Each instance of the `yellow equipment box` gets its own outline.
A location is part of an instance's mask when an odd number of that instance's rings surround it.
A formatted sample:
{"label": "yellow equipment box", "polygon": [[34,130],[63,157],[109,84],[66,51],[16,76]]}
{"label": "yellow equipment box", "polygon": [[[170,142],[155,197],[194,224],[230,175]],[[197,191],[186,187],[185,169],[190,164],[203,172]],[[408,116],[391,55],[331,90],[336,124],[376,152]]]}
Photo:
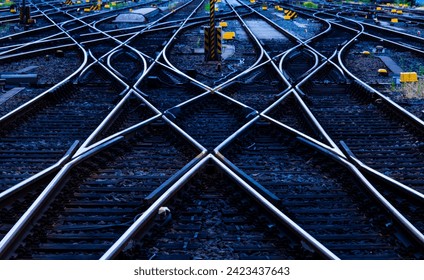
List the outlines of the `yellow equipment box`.
{"label": "yellow equipment box", "polygon": [[235,39],[235,34],[236,36],[235,32],[224,32],[223,37],[221,37],[225,40],[230,40]]}
{"label": "yellow equipment box", "polygon": [[401,72],[400,75],[400,82],[416,82],[418,81],[418,77],[416,72]]}

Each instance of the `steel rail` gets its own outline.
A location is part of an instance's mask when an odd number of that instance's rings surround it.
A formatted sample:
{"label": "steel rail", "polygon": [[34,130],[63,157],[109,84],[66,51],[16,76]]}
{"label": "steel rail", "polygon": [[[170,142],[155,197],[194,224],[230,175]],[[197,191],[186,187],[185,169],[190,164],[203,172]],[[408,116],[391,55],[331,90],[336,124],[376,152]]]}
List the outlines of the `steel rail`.
{"label": "steel rail", "polygon": [[320,254],[324,257],[329,259],[336,260],[340,258],[323,245],[311,235],[303,229],[292,220],[280,210],[267,200],[253,188],[243,180],[223,163],[215,157],[211,155],[211,159],[220,167],[232,178],[238,183],[254,198],[259,202],[272,214],[276,217],[284,224],[290,229],[303,239],[313,248]]}
{"label": "steel rail", "polygon": [[[333,152],[339,156],[344,156],[342,152],[339,148],[327,133],[309,109],[295,89],[293,89],[287,93],[278,100],[272,105],[268,109],[261,113],[261,116],[277,124],[287,130],[291,132],[306,138],[312,142],[316,142],[320,145]],[[303,113],[306,114],[307,120],[311,122],[311,124],[317,131],[331,146],[329,146],[295,129],[282,123],[266,114],[279,104],[290,94],[294,95],[296,101],[299,105]]]}
{"label": "steel rail", "polygon": [[[118,46],[112,49],[107,53],[103,55],[103,56],[98,59],[100,59],[108,55],[109,55],[109,53],[119,48],[123,45],[128,45],[128,43],[132,41],[137,35],[142,33],[147,30],[148,30],[152,27],[157,25],[160,21],[173,14],[175,13],[171,11],[160,18],[151,23],[147,25],[146,25],[144,29],[136,33],[132,36],[123,42],[120,42]],[[189,1],[183,5],[177,8],[175,11],[176,12],[193,2],[193,0],[191,0]],[[98,32],[106,33],[106,32],[98,30],[100,31]]]}
{"label": "steel rail", "polygon": [[[57,27],[53,24],[50,25],[41,27],[38,28],[25,31],[9,35],[6,35],[2,37],[0,37],[0,41],[3,40],[8,40],[14,42],[12,41],[16,38],[15,37],[27,36],[29,34],[33,34],[37,35],[40,31],[44,31],[46,29],[51,29]],[[25,43],[22,43],[26,45],[31,44],[34,42],[36,42],[42,40],[47,37],[44,37],[38,40]],[[60,31],[59,33],[52,35],[48,36],[48,37],[55,36],[58,34],[62,33]],[[8,47],[11,47],[9,46],[2,46],[0,49]]]}
{"label": "steel rail", "polygon": [[414,124],[422,131],[424,130],[424,121],[420,119],[416,116],[408,111],[392,100],[362,81],[347,69],[343,62],[342,58],[343,54],[350,46],[354,41],[352,40],[346,45],[341,49],[338,55],[338,62],[345,73],[349,76],[355,80],[368,91],[373,94],[374,94],[397,112],[398,112],[408,120]]}
{"label": "steel rail", "polygon": [[[418,246],[424,248],[424,234],[422,233],[402,214],[374,187],[356,167],[354,164],[349,161],[349,159],[340,157],[332,153],[328,153],[328,151],[317,146],[313,143],[309,143],[309,140],[298,137],[299,140],[313,148],[333,158],[339,162],[343,164],[362,182],[362,185],[375,201],[377,201],[389,214],[394,220],[398,222],[401,227],[406,231],[406,233],[416,241]],[[344,145],[345,151],[349,155],[349,150],[346,145]]]}
{"label": "steel rail", "polygon": [[[200,87],[204,89],[204,90],[213,91],[213,89],[205,84],[187,75],[187,74],[180,71],[175,71],[175,69],[168,65],[159,61],[159,55],[157,59],[156,58],[152,66],[159,65],[181,76],[189,80]],[[141,82],[142,78],[140,77],[139,81],[137,81],[137,86]],[[143,76],[143,77],[144,78],[146,75]]]}
{"label": "steel rail", "polygon": [[9,231],[0,242],[0,259],[5,259],[18,246],[17,241],[24,237],[25,233],[35,224],[35,222],[50,204],[51,199],[55,197],[61,190],[66,177],[71,171],[73,166],[79,162],[83,161],[84,159],[97,153],[104,149],[113,145],[122,140],[124,137],[117,137],[102,145],[97,147],[84,155],[82,155],[67,163],[65,165],[54,178],[37,198]]}
{"label": "steel rail", "polygon": [[236,10],[232,4],[227,3],[228,5],[233,11],[237,16],[239,20],[242,24],[242,26],[245,30],[251,39],[255,42],[257,47],[259,48],[260,52],[259,56],[256,62],[248,68],[250,69],[254,67],[259,64],[262,60],[265,55],[268,60],[272,60],[271,59],[264,49],[259,41],[251,30],[248,26],[243,19],[243,18]]}
{"label": "steel rail", "polygon": [[208,91],[203,93],[202,93],[185,101],[182,102],[182,103],[175,105],[175,106],[164,111],[164,115],[166,116],[170,116],[174,119],[176,119],[176,117],[173,111],[178,110],[183,107],[195,102],[198,100],[202,99],[202,98],[211,94],[212,93]]}
{"label": "steel rail", "polygon": [[281,199],[272,192],[267,189],[257,182],[250,176],[243,171],[224,156],[221,151],[237,138],[247,131],[250,127],[256,123],[262,118],[258,115],[252,119],[245,124],[220,144],[213,150],[213,155],[217,157],[235,173],[246,181],[252,186],[266,199],[274,204],[277,204],[281,202]]}
{"label": "steel rail", "polygon": [[[112,57],[120,51],[124,51],[124,48],[120,48],[122,49],[118,49],[113,52],[110,53],[107,57],[107,65],[117,76],[121,76],[121,79],[127,77],[125,77],[114,68],[111,63]],[[143,68],[143,72],[138,74],[140,75],[145,72],[146,72],[147,68],[147,62],[144,56],[138,51],[134,48],[130,46],[126,45],[123,45],[127,48],[134,52],[139,58],[142,62],[144,67]]]}
{"label": "steel rail", "polygon": [[166,54],[168,48],[172,45],[174,40],[176,40],[177,35],[183,30],[185,25],[192,16],[196,13],[199,8],[203,7],[203,2],[206,0],[204,0],[200,2],[200,3],[181,23],[179,28],[176,30],[155,60],[155,62],[159,60],[162,57],[165,62],[165,63],[177,73],[191,80],[194,80],[186,74],[181,71],[171,63],[170,62]]}
{"label": "steel rail", "polygon": [[[73,157],[74,158],[90,150],[94,147],[104,142],[107,142],[112,139],[119,136],[125,136],[142,126],[153,121],[157,119],[161,116],[161,112],[159,111],[149,103],[140,95],[135,95],[135,92],[130,90],[120,101],[113,109],[105,118],[82,144],[78,150]],[[118,115],[122,110],[126,102],[134,95],[148,106],[148,108],[155,112],[155,115],[130,127],[118,132],[98,141],[99,142],[93,142],[96,137],[102,132],[109,127],[110,124],[115,120]]]}
{"label": "steel rail", "polygon": [[[287,88],[290,88],[290,82],[286,78],[279,70],[272,59],[264,49],[257,38],[244,21],[240,15],[231,4],[228,4],[237,16],[242,23],[245,30],[247,30],[250,38],[255,41],[255,42],[261,51],[261,53],[259,57],[255,63],[238,75],[232,78],[227,80],[221,84],[217,85],[213,90],[216,91],[235,80],[252,71],[269,63],[271,63],[272,67],[276,70],[276,72],[285,84]],[[251,10],[255,13],[258,13],[254,10]],[[245,5],[245,7],[252,8],[246,5]],[[281,33],[286,34],[280,30],[279,30]],[[265,61],[261,63],[262,60],[266,60]],[[238,1],[243,5],[240,1]]]}
{"label": "steel rail", "polygon": [[38,181],[44,178],[53,173],[58,171],[67,163],[71,160],[72,156],[76,151],[79,144],[79,142],[77,139],[71,146],[61,159],[59,159],[56,163],[40,172],[30,177],[8,189],[0,193],[0,204],[7,200],[11,199],[15,195],[24,190],[28,189],[33,183]]}
{"label": "steel rail", "polygon": [[378,171],[368,166],[358,159],[345,143],[341,140],[340,143],[344,153],[351,162],[361,171],[368,174],[376,177],[384,181],[391,186],[405,193],[414,198],[423,202],[424,204],[424,193],[421,193],[407,186],[402,183],[397,181]]}
{"label": "steel rail", "polygon": [[[285,60],[291,53],[296,51],[302,47],[298,45],[290,49],[286,52],[282,56],[279,63],[279,70],[281,73],[285,73],[287,71],[284,71],[283,66]],[[319,59],[317,53],[307,48],[304,49],[309,52],[314,56],[315,62],[313,66],[302,75],[299,78],[306,76],[319,66]],[[299,82],[297,81],[290,81],[290,88],[295,87],[295,85]],[[289,77],[286,78],[289,79]]]}
{"label": "steel rail", "polygon": [[49,89],[45,91],[36,97],[25,103],[12,111],[1,117],[0,118],[0,124],[5,125],[6,121],[30,107],[35,103],[42,100],[42,99],[47,98],[48,95],[53,94],[55,90],[69,82],[73,78],[84,68],[88,61],[88,55],[86,51],[78,44],[77,44],[83,52],[84,58],[83,62],[78,69],[62,81],[58,83]]}
{"label": "steel rail", "polygon": [[[64,166],[34,202],[21,217],[18,221],[0,242],[0,258],[4,258],[7,256],[18,246],[17,241],[24,237],[25,233],[35,224],[35,220],[47,209],[50,200],[54,198],[56,194],[60,192],[63,187],[63,183],[66,179],[66,177],[73,168],[81,162],[94,155],[124,140],[128,134],[132,133],[161,116],[157,116],[119,133],[105,140],[96,143],[91,146],[89,150],[83,151],[80,149],[76,151],[71,161],[65,164]],[[186,168],[202,158],[203,158],[207,151],[193,139],[167,119],[166,117],[162,116],[162,117],[176,132],[180,134],[192,145],[200,152],[196,158],[186,165]],[[182,171],[165,182],[170,183],[178,179],[176,176],[183,176]]]}
{"label": "steel rail", "polygon": [[69,38],[65,36],[63,37],[57,37],[58,35],[63,34],[63,32],[59,32],[59,33],[48,36],[35,41],[13,45],[6,46],[2,47],[0,47],[0,56],[4,56],[5,53],[16,51],[22,48],[29,46],[37,45],[37,44],[41,45],[47,42],[49,43],[57,41],[62,41],[69,40]]}
{"label": "steel rail", "polygon": [[16,53],[4,56],[0,56],[0,60],[10,59],[18,57],[18,58],[23,56],[24,55],[29,55],[41,53],[49,51],[54,50],[72,47],[75,47],[76,45],[75,43],[71,43],[69,44],[63,44],[65,45],[56,46],[40,49],[33,50],[24,52],[25,53]]}
{"label": "steel rail", "polygon": [[[126,46],[130,48],[137,53],[142,57],[145,64],[145,70],[146,68],[147,66],[147,62],[146,62],[142,53],[128,45],[129,42],[135,38],[138,34],[143,33],[144,30],[148,30],[149,28],[153,26],[161,20],[166,17],[174,13],[170,12],[157,20],[146,26],[145,29],[135,34],[123,42],[118,40],[117,39],[118,46],[117,46],[98,58],[95,58],[95,60],[101,60],[105,57],[109,56],[110,54],[111,53],[125,45]],[[132,87],[135,91],[137,85],[144,77],[147,70],[146,69],[143,73],[142,73],[139,79],[134,85],[129,85],[130,89]],[[100,32],[108,37],[112,38],[116,41],[116,38],[111,36],[106,33],[102,31],[97,29]],[[183,8],[187,5],[191,3],[193,0],[192,0],[181,6],[176,10],[178,10]],[[155,62],[158,60],[157,58]]]}
{"label": "steel rail", "polygon": [[159,208],[166,204],[196,173],[208,163],[212,161],[244,190],[271,213],[303,239],[316,250],[325,257],[331,259],[338,259],[338,257],[307,233],[273,205],[265,199],[255,190],[251,187],[215,157],[213,155],[209,154],[200,161],[182,177],[175,183],[159,198],[134,222],[131,226],[109,249],[99,260],[106,260],[116,258],[130,240],[135,237],[137,233],[157,215]]}
{"label": "steel rail", "polygon": [[100,259],[101,260],[113,259],[124,249],[126,245],[140,230],[144,226],[155,217],[158,212],[159,208],[167,202],[176,192],[182,188],[183,184],[189,180],[193,175],[209,161],[209,156],[206,156],[187,172],[162,195],[145,211],[142,214],[126,231],[103,255]]}
{"label": "steel rail", "polygon": [[[223,86],[228,83],[243,75],[244,74],[249,72],[249,70],[256,68],[262,59],[265,52],[263,48],[257,39],[244,22],[241,17],[238,13],[233,7],[233,11],[242,23],[244,28],[249,31],[248,33],[250,37],[254,40],[261,51],[261,54],[255,63],[247,69],[240,74],[225,82],[217,86],[212,89],[205,85],[208,89],[212,91],[216,91]],[[170,40],[156,60],[162,55],[167,64],[173,69],[177,71],[181,75],[182,75],[191,80],[196,81],[184,73],[180,71],[173,65],[169,61],[166,55],[166,49],[171,43],[173,38],[175,38],[178,32],[185,28],[191,27],[193,25],[185,25],[186,21],[185,21],[180,28],[176,31],[174,35]],[[270,62],[277,71],[277,72],[286,84],[288,86],[290,85],[283,75],[279,72],[277,68],[269,56],[267,54],[267,63]],[[195,81],[199,84],[201,82]],[[187,18],[189,19],[191,15]],[[231,5],[228,6],[232,7]]]}
{"label": "steel rail", "polygon": [[91,67],[97,64],[100,66],[122,85],[125,88],[117,95],[122,95],[131,88],[130,87],[129,85],[128,85],[110,69],[101,62],[102,61],[97,60],[91,52],[89,49],[88,53],[92,60],[93,60],[90,64],[86,66],[84,70],[81,71],[77,79],[76,78],[76,82],[80,82],[78,81],[83,78],[84,75],[86,75],[86,72],[90,70]]}

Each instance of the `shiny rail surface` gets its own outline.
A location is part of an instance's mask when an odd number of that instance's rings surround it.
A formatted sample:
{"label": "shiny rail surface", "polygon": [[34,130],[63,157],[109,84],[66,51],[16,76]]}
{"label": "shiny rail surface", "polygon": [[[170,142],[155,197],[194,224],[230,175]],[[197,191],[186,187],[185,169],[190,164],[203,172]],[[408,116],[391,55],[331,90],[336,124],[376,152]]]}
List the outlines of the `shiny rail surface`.
{"label": "shiny rail surface", "polygon": [[[17,16],[1,13],[0,21],[4,27],[0,32],[0,259],[319,259],[424,259],[424,113],[419,110],[423,96],[405,97],[405,88],[397,84],[395,69],[417,73],[421,84],[424,65],[423,40],[419,32],[422,22],[417,14],[407,10],[396,25],[386,25],[389,15],[361,5],[327,6],[319,11],[276,1],[263,6],[243,0],[216,2],[215,25],[221,26],[223,39],[218,61],[205,61],[204,27],[211,24],[205,0],[173,1],[118,2],[114,9],[103,7],[94,13],[96,3],[66,5],[46,0],[30,0],[33,24],[21,25]],[[387,76],[380,75],[377,67],[389,69]]]}

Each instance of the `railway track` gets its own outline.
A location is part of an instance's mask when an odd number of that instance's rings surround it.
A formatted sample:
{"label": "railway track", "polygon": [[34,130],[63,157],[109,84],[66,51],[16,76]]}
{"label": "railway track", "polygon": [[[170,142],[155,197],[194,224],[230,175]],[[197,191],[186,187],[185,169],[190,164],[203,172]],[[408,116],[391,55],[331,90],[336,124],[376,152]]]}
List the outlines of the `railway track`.
{"label": "railway track", "polygon": [[[378,38],[374,38],[366,36],[360,36],[356,42],[343,52],[343,63],[348,70],[356,77],[395,102],[413,114],[418,117],[423,117],[420,107],[421,101],[420,97],[422,94],[419,88],[414,83],[401,85],[395,81],[401,72],[412,72],[419,73],[424,66],[424,53],[419,51],[386,42],[381,42]],[[372,57],[366,57],[360,53],[368,49],[373,53]],[[378,73],[378,69],[387,69],[389,75],[385,76]],[[369,67],[369,71],[359,71],[365,62]],[[381,52],[379,48],[382,48]]]}
{"label": "railway track", "polygon": [[[159,55],[165,45],[172,36],[175,29],[174,27],[170,27],[165,29],[165,28],[158,30],[147,30],[136,36],[129,44],[129,45],[133,47],[142,53],[154,59]],[[149,41],[151,44],[145,44],[144,41]]]}
{"label": "railway track", "polygon": [[264,110],[274,103],[282,92],[287,89],[287,85],[283,79],[278,74],[271,64],[267,64],[257,68],[223,86],[220,90],[222,93],[260,112]]}
{"label": "railway track", "polygon": [[[422,154],[421,148],[422,130],[416,128],[412,122],[405,118],[399,117],[394,109],[387,105],[362,87],[358,82],[349,83],[343,82],[343,77],[335,75],[338,71],[331,67],[317,72],[308,83],[303,84],[301,88],[306,95],[308,106],[330,136],[335,142],[344,141],[357,156],[367,164],[385,174],[397,179],[423,193],[423,186],[420,174],[422,166],[418,163]],[[332,81],[327,78],[333,76]],[[325,89],[321,86],[325,84]]]}
{"label": "railway track", "polygon": [[98,259],[120,235],[148,205],[146,198],[160,186],[171,181],[176,172],[190,163],[198,153],[189,142],[175,133],[170,133],[170,127],[161,120],[147,125],[135,133],[130,139],[118,143],[110,149],[88,157],[73,167],[62,184],[57,186],[56,195],[54,201],[45,201],[50,205],[36,225],[30,229],[24,242],[26,246],[18,248],[10,257],[18,259]]}
{"label": "railway track", "polygon": [[143,73],[144,63],[140,62],[140,58],[137,54],[130,50],[123,50],[121,49],[112,55],[111,60],[111,67],[119,74],[120,78],[128,82],[128,84],[134,84],[137,80],[137,78]]}
{"label": "railway track", "polygon": [[163,112],[200,95],[206,91],[204,89],[191,82],[186,78],[179,75],[164,66],[156,65],[136,87],[142,93],[146,95],[146,99],[161,112]]}
{"label": "railway track", "polygon": [[280,64],[281,71],[285,73],[287,79],[290,80],[291,84],[294,84],[301,81],[302,79],[306,77],[309,72],[316,66],[317,59],[313,53],[307,49],[295,49],[286,55],[282,60]]}
{"label": "railway track", "polygon": [[308,42],[308,45],[315,49],[318,52],[324,56],[324,57],[329,58],[333,55],[336,50],[340,50],[342,46],[354,37],[355,33],[349,29],[345,29],[335,25],[332,25],[331,29],[326,32],[320,36],[315,37]]}
{"label": "railway track", "polygon": [[[146,15],[147,22],[113,24],[113,20],[125,9],[86,14],[51,3],[36,3],[50,26],[0,39],[2,71],[18,71],[16,64],[30,66],[46,58],[46,68],[64,61],[59,50],[75,63],[64,72],[40,75],[40,84],[26,87],[7,100],[0,95],[0,180],[0,258],[7,259],[350,259],[424,259],[424,226],[422,220],[424,194],[423,175],[423,123],[351,75],[343,63],[349,41],[365,30],[360,39],[396,41],[400,38],[419,49],[419,39],[357,21],[350,21],[338,10],[313,14],[311,10],[289,6],[300,18],[286,21],[275,11],[264,11],[258,6],[235,1],[222,3],[216,13],[217,21],[226,20],[225,32],[236,31],[235,39],[223,41],[223,59],[218,63],[204,61],[202,27],[209,24],[203,1],[193,0]],[[132,8],[146,7],[149,3],[131,4]]]}
{"label": "railway track", "polygon": [[129,247],[116,257],[120,259],[147,259],[152,260],[169,259],[184,259],[188,260],[197,259],[235,259],[239,260],[264,259],[268,260],[287,259],[321,259],[322,257],[313,252],[307,250],[306,246],[288,231],[272,216],[265,214],[261,206],[251,198],[227,175],[215,165],[210,164],[200,171],[177,192],[166,204],[170,212],[164,217],[158,217],[151,224],[140,230],[139,238],[134,238]]}
{"label": "railway track", "polygon": [[415,258],[414,254],[422,255],[422,248],[414,252],[398,238],[396,230],[390,232],[385,225],[391,221],[390,217],[385,215],[385,211],[372,202],[365,191],[361,187],[361,182],[353,176],[346,167],[322,156],[316,150],[312,150],[274,125],[266,122],[258,122],[251,128],[219,152],[242,174],[249,176],[249,180],[255,182],[279,199],[275,204],[294,221],[339,257],[343,259],[384,259]]}
{"label": "railway track", "polygon": [[189,103],[186,103],[166,111],[165,114],[177,125],[186,132],[204,147],[210,151],[217,146],[239,128],[257,113],[252,109],[233,102],[222,96],[214,95],[207,95],[201,96],[193,100]]}
{"label": "railway track", "polygon": [[[2,191],[48,167],[60,159],[75,140],[84,140],[101,122],[117,102],[119,95],[123,88],[111,80],[100,67],[95,66],[86,73],[78,85],[68,83],[44,95],[14,114],[7,115],[1,119],[2,124],[1,137],[1,149],[2,159],[1,164],[3,172],[1,189]],[[25,166],[24,170],[16,167]]]}

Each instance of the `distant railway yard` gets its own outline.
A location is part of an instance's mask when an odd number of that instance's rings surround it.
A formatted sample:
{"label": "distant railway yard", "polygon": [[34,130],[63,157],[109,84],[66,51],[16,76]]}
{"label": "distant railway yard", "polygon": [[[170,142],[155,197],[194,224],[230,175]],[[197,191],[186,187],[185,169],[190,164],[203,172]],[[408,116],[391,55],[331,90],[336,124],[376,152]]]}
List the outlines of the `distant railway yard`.
{"label": "distant railway yard", "polygon": [[412,4],[235,0],[180,0],[100,1],[0,0],[0,259],[47,260],[139,259],[146,260],[313,260],[317,259],[378,260],[424,260],[424,9]]}

